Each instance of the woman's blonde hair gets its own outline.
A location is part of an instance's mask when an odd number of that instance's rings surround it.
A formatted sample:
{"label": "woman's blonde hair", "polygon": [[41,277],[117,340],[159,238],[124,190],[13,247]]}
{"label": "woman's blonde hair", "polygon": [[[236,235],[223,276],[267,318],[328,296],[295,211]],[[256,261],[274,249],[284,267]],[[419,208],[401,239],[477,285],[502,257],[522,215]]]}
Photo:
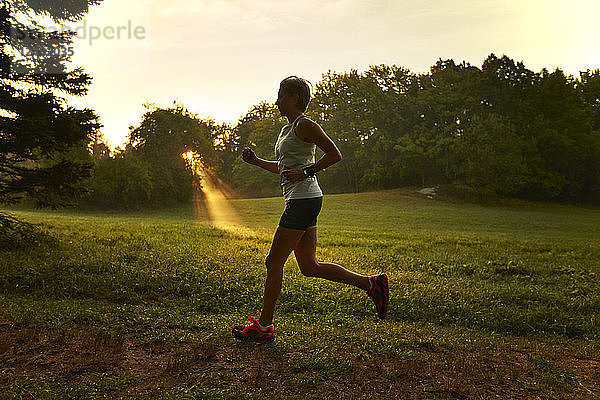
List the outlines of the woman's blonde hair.
{"label": "woman's blonde hair", "polygon": [[280,85],[289,95],[298,94],[298,101],[296,105],[301,111],[306,111],[309,103],[311,94],[310,85],[312,86],[309,81],[299,77],[295,76],[289,76],[281,81]]}

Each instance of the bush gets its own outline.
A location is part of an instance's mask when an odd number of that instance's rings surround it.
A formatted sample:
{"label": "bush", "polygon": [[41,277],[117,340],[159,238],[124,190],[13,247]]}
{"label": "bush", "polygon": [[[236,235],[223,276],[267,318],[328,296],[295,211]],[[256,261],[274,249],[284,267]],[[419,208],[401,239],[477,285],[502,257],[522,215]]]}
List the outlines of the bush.
{"label": "bush", "polygon": [[151,196],[153,185],[151,178],[149,164],[141,160],[132,153],[112,158],[98,159],[94,169],[94,174],[90,183],[90,192],[82,204],[102,208],[138,209],[147,204]]}

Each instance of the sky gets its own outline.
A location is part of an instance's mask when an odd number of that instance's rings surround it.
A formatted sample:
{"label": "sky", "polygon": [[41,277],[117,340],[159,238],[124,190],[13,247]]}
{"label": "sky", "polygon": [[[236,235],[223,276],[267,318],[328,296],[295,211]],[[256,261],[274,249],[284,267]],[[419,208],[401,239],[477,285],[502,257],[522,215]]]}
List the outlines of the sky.
{"label": "sky", "polygon": [[[127,139],[130,126],[138,126],[146,110],[144,102],[167,108],[176,101],[201,117],[234,124],[254,105],[262,101],[275,102],[280,80],[290,75],[298,75],[316,84],[327,71],[344,72],[354,69],[365,71],[372,65],[384,64],[402,66],[416,73],[425,73],[440,58],[468,62],[479,67],[489,54],[506,55],[535,71],[558,68],[577,77],[580,70],[600,68],[600,26],[597,22],[600,6],[598,0],[418,0],[309,0],[305,1],[263,0],[106,0],[93,7],[84,19],[66,24],[78,33],[73,44],[72,68],[81,67],[94,78],[85,97],[64,96],[74,107],[94,109],[104,125],[102,132],[110,147],[123,146]],[[122,26],[119,38],[114,34]]]}

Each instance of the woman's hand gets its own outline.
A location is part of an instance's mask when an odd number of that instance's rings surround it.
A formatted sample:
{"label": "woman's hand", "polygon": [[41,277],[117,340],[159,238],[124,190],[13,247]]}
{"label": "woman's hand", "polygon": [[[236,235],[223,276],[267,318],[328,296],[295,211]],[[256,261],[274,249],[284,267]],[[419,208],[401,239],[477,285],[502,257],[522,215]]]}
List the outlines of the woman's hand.
{"label": "woman's hand", "polygon": [[305,177],[303,171],[296,169],[292,167],[285,166],[282,172],[282,175],[288,180],[292,182],[299,181],[305,179]]}
{"label": "woman's hand", "polygon": [[253,150],[245,146],[242,152],[242,157],[244,161],[250,164],[255,164],[258,159]]}

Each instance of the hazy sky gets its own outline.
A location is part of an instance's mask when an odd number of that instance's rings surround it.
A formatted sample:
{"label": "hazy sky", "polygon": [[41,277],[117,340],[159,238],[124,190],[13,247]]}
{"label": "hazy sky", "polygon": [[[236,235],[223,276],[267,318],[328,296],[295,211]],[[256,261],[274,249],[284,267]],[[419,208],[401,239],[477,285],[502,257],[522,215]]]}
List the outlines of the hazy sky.
{"label": "hazy sky", "polygon": [[[112,148],[125,142],[130,124],[137,127],[145,110],[142,103],[152,102],[160,106],[168,106],[177,100],[202,117],[234,124],[252,105],[264,100],[274,103],[280,79],[290,75],[300,75],[315,84],[327,70],[343,72],[353,68],[363,71],[371,65],[383,64],[403,66],[414,72],[426,72],[438,58],[465,61],[477,66],[492,52],[499,56],[505,54],[535,71],[559,67],[570,75],[589,68],[600,68],[600,2],[593,0],[556,1],[552,0],[423,0],[416,1],[320,0],[296,1],[274,0],[104,0],[101,5],[93,7],[84,20],[68,24],[73,29],[79,28],[79,35],[74,41],[73,67],[81,66],[94,78],[86,97],[69,99],[74,106],[92,108],[100,115],[104,134]],[[138,38],[130,37],[121,29],[121,38],[102,36],[90,42],[92,29],[115,29],[129,24],[138,28]]]}

